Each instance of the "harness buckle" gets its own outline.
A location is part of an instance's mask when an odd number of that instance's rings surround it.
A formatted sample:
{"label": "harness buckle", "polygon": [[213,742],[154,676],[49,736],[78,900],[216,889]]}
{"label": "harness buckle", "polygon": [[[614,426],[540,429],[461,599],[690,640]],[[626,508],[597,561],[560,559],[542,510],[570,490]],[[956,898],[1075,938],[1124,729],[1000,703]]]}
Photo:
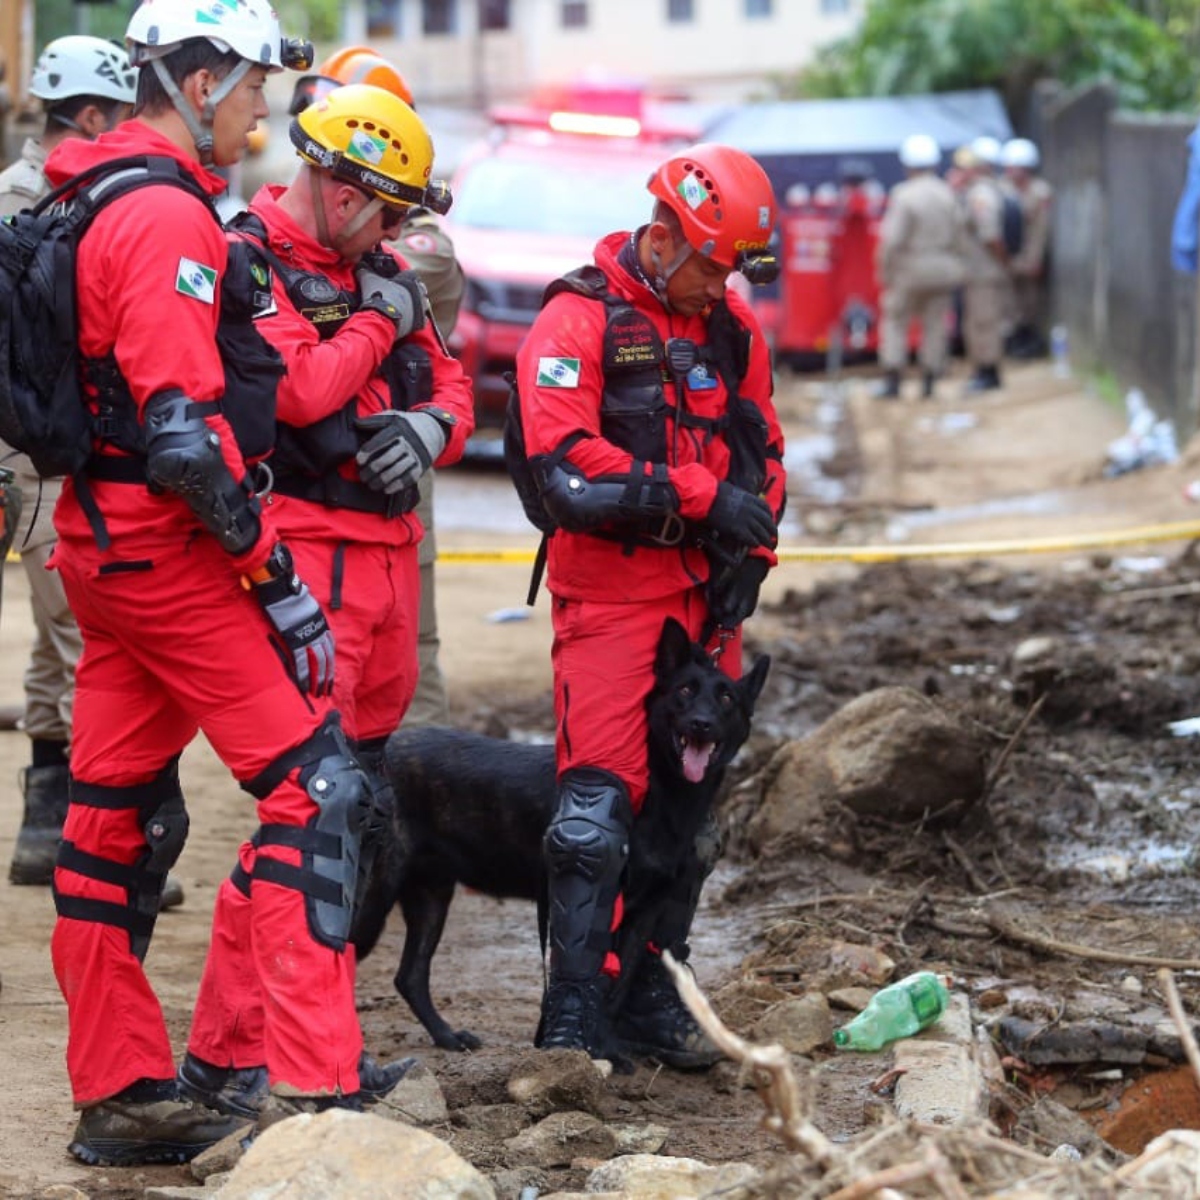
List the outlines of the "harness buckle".
{"label": "harness buckle", "polygon": [[675,512],[669,512],[664,515],[661,525],[643,534],[647,541],[659,546],[670,547],[678,545],[684,540],[686,528],[683,519]]}
{"label": "harness buckle", "polygon": [[712,666],[717,666],[725,651],[728,643],[735,635],[736,630],[723,626],[719,626],[716,631],[718,643],[710,655]]}

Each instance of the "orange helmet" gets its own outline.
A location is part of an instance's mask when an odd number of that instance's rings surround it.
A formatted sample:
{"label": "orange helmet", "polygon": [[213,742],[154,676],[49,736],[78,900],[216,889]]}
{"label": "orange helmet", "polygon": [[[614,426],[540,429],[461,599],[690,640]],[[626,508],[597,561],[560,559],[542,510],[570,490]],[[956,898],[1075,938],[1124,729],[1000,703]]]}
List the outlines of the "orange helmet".
{"label": "orange helmet", "polygon": [[413,95],[397,68],[369,47],[353,46],[339,50],[325,60],[318,69],[318,74],[343,85],[362,83],[384,88],[413,108]]}
{"label": "orange helmet", "polygon": [[730,146],[703,142],[671,156],[653,173],[648,183],[649,192],[678,215],[686,240],[694,251],[728,269],[737,269],[765,255],[776,217],[774,190],[764,170],[751,156]]}

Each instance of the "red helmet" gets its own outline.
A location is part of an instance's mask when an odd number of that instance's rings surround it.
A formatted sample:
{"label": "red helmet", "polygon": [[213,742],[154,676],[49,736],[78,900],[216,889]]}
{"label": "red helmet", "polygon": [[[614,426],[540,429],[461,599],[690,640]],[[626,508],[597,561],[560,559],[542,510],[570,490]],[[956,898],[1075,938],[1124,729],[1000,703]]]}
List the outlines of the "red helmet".
{"label": "red helmet", "polygon": [[649,191],[678,215],[686,240],[693,250],[727,268],[738,269],[745,260],[765,252],[776,218],[774,191],[764,169],[749,155],[732,147],[713,143],[701,143],[671,156],[653,173],[648,184]]}

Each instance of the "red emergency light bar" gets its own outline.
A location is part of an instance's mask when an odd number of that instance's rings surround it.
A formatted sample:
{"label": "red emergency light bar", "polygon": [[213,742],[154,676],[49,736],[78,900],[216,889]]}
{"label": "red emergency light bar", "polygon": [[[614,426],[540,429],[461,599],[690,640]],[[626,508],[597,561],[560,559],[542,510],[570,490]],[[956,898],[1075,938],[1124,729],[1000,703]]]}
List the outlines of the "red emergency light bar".
{"label": "red emergency light bar", "polygon": [[660,141],[694,141],[699,135],[699,129],[676,126],[664,126],[651,123],[627,115],[558,109],[550,110],[528,106],[496,106],[488,112],[494,126],[502,130],[507,127],[537,130],[591,137],[603,137]]}

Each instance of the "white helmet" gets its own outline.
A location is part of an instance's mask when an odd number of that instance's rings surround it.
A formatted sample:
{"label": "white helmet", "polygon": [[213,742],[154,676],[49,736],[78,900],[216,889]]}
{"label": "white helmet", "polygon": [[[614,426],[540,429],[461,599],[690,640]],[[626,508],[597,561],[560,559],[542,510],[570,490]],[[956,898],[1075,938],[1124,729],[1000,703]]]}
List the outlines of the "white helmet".
{"label": "white helmet", "polygon": [[136,92],[136,75],[123,48],[101,38],[82,35],[70,35],[53,40],[44,48],[34,68],[29,89],[31,94],[45,101],[52,102],[80,96],[93,96],[133,104]]}
{"label": "white helmet", "polygon": [[999,165],[1001,154],[1001,142],[996,138],[991,136],[983,135],[975,138],[969,144],[976,157],[985,164],[993,167]]}
{"label": "white helmet", "polygon": [[902,143],[899,152],[900,161],[904,167],[915,170],[935,168],[940,165],[942,156],[940,148],[932,136],[922,133],[907,136]]}
{"label": "white helmet", "polygon": [[[211,165],[213,150],[213,124],[216,108],[255,65],[275,73],[286,67],[305,70],[313,64],[312,42],[291,39],[285,42],[276,14],[265,0],[143,0],[129,21],[125,38],[133,66],[151,68],[190,132],[203,165]],[[200,116],[196,116],[162,61],[188,40],[205,39],[222,53],[233,52],[241,59],[207,96]]]}
{"label": "white helmet", "polygon": [[232,51],[250,63],[263,66],[272,71],[283,70],[283,37],[277,16],[266,0],[143,0],[130,19],[125,38],[133,65],[138,66],[170,54],[188,39],[206,38],[221,51]]}
{"label": "white helmet", "polygon": [[1032,170],[1037,169],[1041,161],[1038,149],[1034,143],[1028,139],[1022,138],[1015,138],[1006,142],[1003,146],[1001,154],[1001,163],[1004,167],[1021,168]]}

